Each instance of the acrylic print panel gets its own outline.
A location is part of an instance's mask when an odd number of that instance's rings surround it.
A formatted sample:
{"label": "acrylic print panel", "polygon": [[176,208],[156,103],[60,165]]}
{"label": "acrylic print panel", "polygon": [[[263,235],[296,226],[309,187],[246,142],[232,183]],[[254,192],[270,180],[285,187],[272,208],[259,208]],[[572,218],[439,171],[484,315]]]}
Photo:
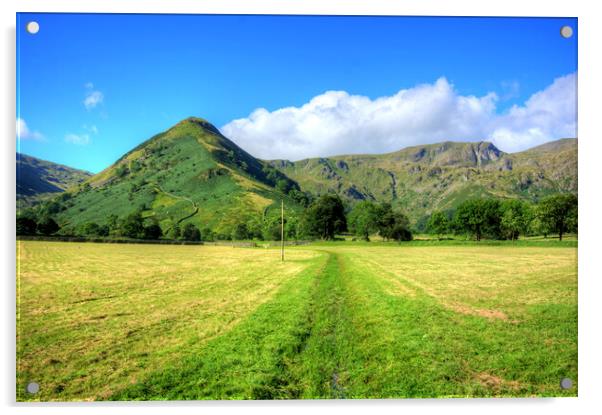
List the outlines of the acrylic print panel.
{"label": "acrylic print panel", "polygon": [[185,15],[44,14],[17,14],[17,401],[405,398],[577,396],[577,20],[573,18],[495,18]]}

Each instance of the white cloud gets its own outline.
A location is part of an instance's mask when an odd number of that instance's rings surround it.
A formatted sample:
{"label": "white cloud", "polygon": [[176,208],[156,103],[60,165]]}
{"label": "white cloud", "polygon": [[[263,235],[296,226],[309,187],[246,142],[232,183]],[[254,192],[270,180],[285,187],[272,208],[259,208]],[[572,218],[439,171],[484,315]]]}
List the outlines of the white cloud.
{"label": "white cloud", "polygon": [[92,141],[92,135],[98,135],[99,131],[96,125],[83,124],[82,127],[85,133],[79,134],[69,133],[65,135],[65,142],[66,142],[78,145],[89,145]]}
{"label": "white cloud", "polygon": [[30,130],[25,120],[21,118],[17,118],[16,123],[16,135],[18,139],[23,140],[35,140],[40,141],[44,139],[44,136],[39,132]]}
{"label": "white cloud", "polygon": [[246,118],[234,120],[222,127],[222,132],[255,156],[266,159],[281,158],[296,160],[309,157],[356,153],[379,153],[397,150],[408,146],[449,140],[462,141],[491,140],[504,151],[518,151],[552,139],[576,136],[576,110],[574,105],[576,92],[576,74],[571,74],[556,80],[549,87],[535,94],[522,107],[514,106],[506,114],[497,114],[496,109],[498,95],[492,92],[480,97],[460,95],[444,77],[431,84],[425,84],[402,90],[394,95],[374,99],[341,91],[329,91],[315,97],[301,107],[287,107],[270,112],[262,108],[256,109]]}
{"label": "white cloud", "polygon": [[506,113],[495,118],[490,127],[488,138],[495,144],[505,151],[519,151],[554,139],[572,137],[577,137],[577,77],[574,73],[556,79],[550,86],[532,95],[523,106],[514,106]]}
{"label": "white cloud", "polygon": [[86,96],[86,97],[83,102],[87,110],[94,108],[99,104],[103,102],[104,96],[102,92],[98,91],[90,91]]}
{"label": "white cloud", "polygon": [[65,136],[65,140],[66,142],[78,145],[86,145],[90,143],[91,141],[89,134],[74,134],[70,133],[66,135]]}
{"label": "white cloud", "polygon": [[99,132],[98,127],[97,129],[96,125],[90,125],[84,124],[83,127],[84,130],[95,135],[97,135]]}
{"label": "white cloud", "polygon": [[94,90],[94,84],[90,82],[85,84],[86,91],[86,95],[83,103],[87,110],[93,109],[98,105],[102,103],[104,99],[104,94],[98,90]]}

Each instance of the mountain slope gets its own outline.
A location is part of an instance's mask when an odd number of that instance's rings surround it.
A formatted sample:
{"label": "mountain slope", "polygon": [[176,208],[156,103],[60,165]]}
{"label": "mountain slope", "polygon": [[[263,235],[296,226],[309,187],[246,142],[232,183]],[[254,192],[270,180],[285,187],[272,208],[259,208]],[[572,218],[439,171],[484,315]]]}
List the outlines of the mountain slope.
{"label": "mountain slope", "polygon": [[315,194],[331,192],[340,193],[351,205],[363,199],[391,202],[408,213],[415,223],[422,221],[434,210],[452,209],[467,198],[482,196],[536,200],[550,193],[563,192],[577,192],[577,139],[563,139],[519,153],[509,154],[501,151],[489,142],[466,143],[450,142],[410,147],[393,153],[377,155],[346,155],[327,158],[317,158],[298,161],[274,160],[269,163],[300,184],[302,188]]}
{"label": "mountain slope", "polygon": [[577,139],[560,140],[514,154],[504,153],[488,142],[450,142],[410,147],[392,153],[376,155],[351,155],[310,159],[293,162],[283,160],[263,161],[255,158],[225,137],[211,124],[201,118],[188,118],[136,147],[103,171],[59,196],[43,208],[57,219],[66,234],[74,232],[89,221],[102,225],[139,211],[146,218],[157,222],[166,234],[176,224],[192,223],[201,228],[210,228],[217,233],[230,234],[235,224],[259,218],[276,211],[280,200],[284,199],[288,209],[299,211],[303,208],[288,195],[300,200],[292,189],[310,192],[315,196],[326,193],[338,193],[351,205],[361,200],[387,201],[406,212],[419,229],[432,211],[452,209],[466,199],[476,197],[519,198],[535,201],[548,194],[562,192],[577,192]]}
{"label": "mountain slope", "polygon": [[157,221],[165,234],[176,224],[192,223],[200,228],[209,227],[218,232],[229,232],[236,222],[248,220],[252,216],[262,215],[283,198],[290,209],[300,209],[297,205],[273,187],[280,181],[285,184],[284,188],[298,188],[298,185],[265,163],[254,158],[222,135],[214,126],[201,118],[188,118],[168,130],[153,137],[127,153],[112,165],[90,179],[76,191],[62,196],[56,217],[66,232],[73,231],[86,222],[107,223],[111,214],[121,219],[136,211],[141,211],[143,217]]}
{"label": "mountain slope", "polygon": [[16,195],[21,204],[27,204],[43,198],[55,193],[61,192],[84,181],[89,178],[92,174],[86,171],[76,169],[16,152]]}

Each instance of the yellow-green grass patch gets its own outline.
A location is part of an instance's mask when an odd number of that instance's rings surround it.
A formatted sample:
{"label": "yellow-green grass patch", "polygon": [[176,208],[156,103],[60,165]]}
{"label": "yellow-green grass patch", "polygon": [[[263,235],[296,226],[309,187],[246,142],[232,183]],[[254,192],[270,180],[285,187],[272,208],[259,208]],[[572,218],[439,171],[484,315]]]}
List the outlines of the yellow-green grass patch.
{"label": "yellow-green grass patch", "polygon": [[271,298],[281,285],[305,269],[307,261],[318,254],[306,251],[290,252],[287,263],[282,263],[275,251],[238,249],[229,247],[73,243],[18,241],[18,316],[17,327],[18,355],[17,374],[19,399],[30,399],[23,394],[26,383],[35,379],[42,387],[35,400],[89,400],[105,398],[114,390],[136,380],[146,372],[160,368],[177,358],[178,354],[198,349],[208,340],[229,330],[242,319]]}

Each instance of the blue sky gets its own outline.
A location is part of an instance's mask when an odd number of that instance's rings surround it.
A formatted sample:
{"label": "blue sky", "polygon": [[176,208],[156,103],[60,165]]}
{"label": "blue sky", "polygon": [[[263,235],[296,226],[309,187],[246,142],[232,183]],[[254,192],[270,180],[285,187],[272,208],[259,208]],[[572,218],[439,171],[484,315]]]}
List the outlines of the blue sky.
{"label": "blue sky", "polygon": [[[576,128],[575,102],[577,61],[577,19],[537,18],[459,18],[391,17],[138,15],[17,14],[17,113],[21,133],[17,151],[97,173],[137,144],[188,116],[205,117],[252,154],[260,157],[297,159],[301,157],[359,151],[372,152],[392,151],[409,145],[449,139],[460,140],[492,139],[502,150],[515,151],[568,135]],[[568,40],[558,35],[562,25],[570,25],[576,34]],[[41,27],[36,35],[27,34],[25,24],[35,19]]]}

